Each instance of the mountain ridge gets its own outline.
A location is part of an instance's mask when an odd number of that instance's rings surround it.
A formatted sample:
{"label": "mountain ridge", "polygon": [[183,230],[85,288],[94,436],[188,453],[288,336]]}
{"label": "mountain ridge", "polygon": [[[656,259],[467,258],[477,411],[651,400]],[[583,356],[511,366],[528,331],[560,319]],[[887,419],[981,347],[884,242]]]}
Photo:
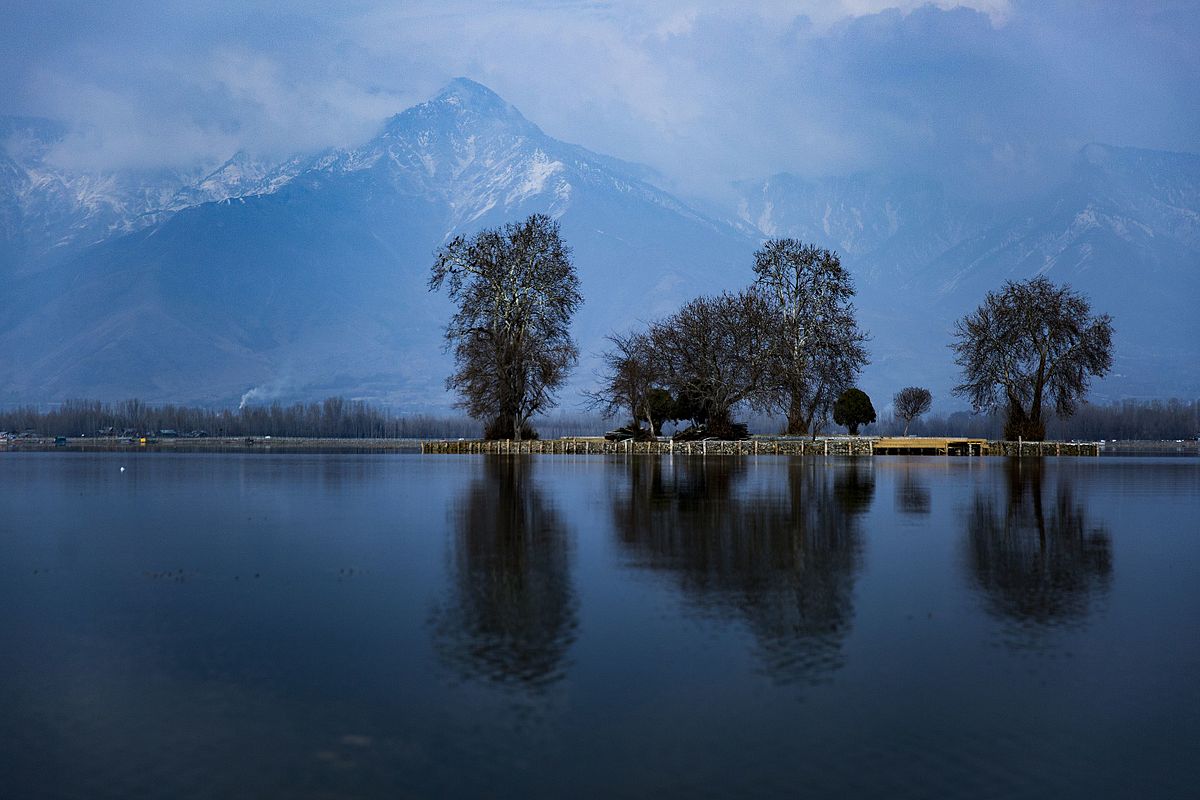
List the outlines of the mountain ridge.
{"label": "mountain ridge", "polygon": [[[1097,398],[1200,392],[1196,353],[1197,252],[1200,241],[1200,157],[1091,143],[1079,150],[1071,180],[1013,208],[965,205],[924,176],[864,174],[811,181],[784,174],[738,184],[739,204],[722,220],[652,184],[653,171],[552,138],[488,88],[460,77],[432,98],[383,120],[376,135],[360,145],[269,162],[241,151],[208,170],[175,174],[181,186],[147,183],[136,201],[67,204],[62,192],[79,176],[48,181],[45,203],[27,212],[36,143],[0,160],[0,270],[9,277],[8,305],[0,310],[0,347],[20,357],[0,364],[0,402],[45,401],[80,396],[221,404],[247,397],[291,400],[339,392],[404,408],[443,409],[450,401],[440,384],[450,365],[439,340],[449,306],[424,288],[434,249],[449,238],[541,212],[557,218],[581,272],[585,302],[575,329],[586,357],[563,396],[567,408],[592,381],[605,335],[669,313],[688,297],[749,284],[754,250],[766,236],[793,236],[838,250],[857,283],[862,324],[873,332],[872,359],[860,383],[880,400],[902,385],[922,382],[946,404],[955,373],[948,349],[953,323],[1004,281],[1043,273],[1071,283],[1117,317],[1117,369],[1096,387]],[[65,243],[45,249],[55,230]],[[1180,334],[1162,337],[1164,319]],[[20,125],[0,122],[0,133]]]}
{"label": "mountain ridge", "polygon": [[[445,406],[441,383],[448,369],[439,338],[448,311],[444,299],[426,294],[427,271],[435,248],[450,236],[548,210],[559,219],[585,280],[602,287],[616,304],[662,314],[709,282],[692,261],[734,260],[749,244],[740,233],[697,212],[617,166],[620,162],[553,139],[506,105],[497,117],[479,113],[498,106],[495,96],[458,82],[434,99],[392,117],[375,138],[355,148],[321,155],[267,191],[186,207],[142,229],[91,247],[16,290],[22,301],[0,315],[0,344],[38,356],[0,378],[14,400],[40,391],[40,399],[95,394],[220,403],[259,389],[256,396],[299,397],[314,392],[342,391],[407,407]],[[592,351],[615,324],[611,307],[587,304],[579,317],[580,340]],[[650,288],[642,282],[641,261],[653,257],[660,273]],[[686,244],[661,247],[655,241],[665,230]],[[157,352],[141,346],[146,340],[180,345]],[[267,174],[255,169],[248,186]]]}

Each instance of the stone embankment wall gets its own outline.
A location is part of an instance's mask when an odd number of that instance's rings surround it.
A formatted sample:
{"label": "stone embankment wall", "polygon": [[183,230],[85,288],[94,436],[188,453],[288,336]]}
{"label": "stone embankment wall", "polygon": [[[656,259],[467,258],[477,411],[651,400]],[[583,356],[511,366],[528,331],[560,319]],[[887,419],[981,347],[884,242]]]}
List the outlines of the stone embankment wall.
{"label": "stone embankment wall", "polygon": [[1100,455],[1100,444],[1092,442],[1026,442],[1004,441],[989,441],[989,450],[991,455],[1012,456],[1096,456]]}
{"label": "stone embankment wall", "polygon": [[[739,441],[700,441],[680,442],[664,441],[642,442],[627,441],[617,442],[592,438],[513,441],[455,440],[424,441],[421,446],[422,454],[596,454],[770,455],[870,456],[874,454],[875,438],[866,437],[852,438],[811,439],[755,439]],[[1095,443],[1043,442],[1011,442],[989,441],[989,454],[1013,456],[1099,456],[1099,447]]]}
{"label": "stone embankment wall", "polygon": [[519,453],[550,454],[665,454],[694,455],[755,455],[759,454],[804,455],[871,455],[874,440],[867,438],[818,440],[814,442],[808,439],[784,439],[729,441],[699,441],[679,442],[667,441],[635,442],[630,440],[619,442],[591,438],[568,439],[513,441],[493,441],[471,440],[427,441],[422,444],[422,453],[440,454],[490,453],[495,454]]}

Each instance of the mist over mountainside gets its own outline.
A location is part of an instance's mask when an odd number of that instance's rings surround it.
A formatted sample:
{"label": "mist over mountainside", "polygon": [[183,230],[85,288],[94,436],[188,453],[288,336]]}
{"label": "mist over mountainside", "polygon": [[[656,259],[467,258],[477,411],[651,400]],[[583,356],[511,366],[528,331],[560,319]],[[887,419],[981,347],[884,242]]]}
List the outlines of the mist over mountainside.
{"label": "mist over mountainside", "polygon": [[976,307],[987,293],[1008,281],[1042,275],[1080,290],[1091,299],[1094,313],[1111,313],[1117,330],[1112,374],[1094,385],[1093,398],[1192,396],[1200,391],[1200,235],[1200,156],[1089,144],[1080,151],[1068,182],[1022,203],[969,205],[948,199],[937,184],[917,178],[898,179],[864,175],[814,182],[782,174],[761,182],[741,184],[740,218],[757,226],[765,235],[797,237],[837,250],[859,284],[858,304],[864,324],[873,331],[872,363],[862,381],[889,399],[894,387],[916,383],[931,387],[944,401],[957,376],[945,345],[952,339],[953,321]]}
{"label": "mist over mountainside", "polygon": [[873,362],[860,382],[882,408],[900,385],[927,384],[945,408],[956,376],[947,345],[953,321],[1005,280],[1045,274],[1089,294],[1096,310],[1112,313],[1117,327],[1115,375],[1097,385],[1094,397],[1193,395],[1200,390],[1196,304],[1200,297],[1200,157],[1088,145],[1067,184],[1013,209],[965,204],[922,177],[861,175],[813,182],[786,175],[737,185],[741,200],[722,222],[654,186],[651,171],[551,138],[502,99],[478,83],[458,78],[433,99],[394,116],[364,145],[268,163],[241,152],[220,166],[191,172],[86,176],[57,168],[45,159],[63,129],[37,120],[5,121],[0,166],[0,268],[7,300],[0,308],[0,402],[44,402],[79,396],[201,403],[309,399],[335,393],[378,400],[406,410],[448,407],[442,383],[450,367],[440,339],[450,307],[425,289],[434,250],[453,236],[544,212],[557,218],[574,253],[585,301],[574,328],[585,358],[562,399],[567,410],[579,405],[579,388],[590,386],[604,335],[671,312],[686,298],[749,283],[754,250],[766,236],[792,236],[837,249],[856,280]]}
{"label": "mist over mountainside", "polygon": [[[746,283],[754,239],[725,223],[710,219],[642,180],[645,170],[548,137],[495,94],[469,80],[455,80],[437,97],[391,118],[377,137],[357,148],[318,155],[289,178],[284,170],[253,169],[247,193],[182,209],[141,230],[102,242],[30,275],[11,272],[10,302],[0,312],[0,346],[23,357],[4,363],[3,400],[52,400],[81,395],[224,403],[244,397],[287,400],[338,393],[376,399],[405,408],[445,407],[449,402],[441,386],[449,368],[440,337],[450,309],[442,297],[425,291],[434,250],[454,235],[547,211],[558,219],[581,274],[586,300],[575,329],[588,361],[575,376],[577,385],[591,385],[592,354],[603,348],[603,334],[670,311],[690,295]],[[567,391],[563,405],[576,406],[579,393]]]}
{"label": "mist over mountainside", "polygon": [[0,269],[3,275],[31,271],[63,259],[97,242],[150,225],[163,217],[157,213],[167,208],[172,195],[183,185],[198,177],[195,171],[151,170],[101,173],[60,167],[50,157],[68,132],[62,124],[45,119],[8,117],[0,119]]}
{"label": "mist over mountainside", "polygon": [[274,192],[320,160],[320,156],[293,156],[280,164],[255,158],[243,151],[239,151],[213,171],[192,183],[183,186],[174,193],[160,211],[172,212],[203,203]]}
{"label": "mist over mountainside", "polygon": [[739,198],[738,217],[768,237],[786,237],[815,242],[838,252],[863,280],[884,282],[909,273],[915,264],[924,263],[994,222],[995,210],[980,206],[970,206],[947,197],[941,184],[916,175],[891,177],[863,174],[814,181],[783,173],[761,181],[746,181],[738,184]]}
{"label": "mist over mountainside", "polygon": [[1113,374],[1099,385],[1104,397],[1196,396],[1200,387],[1200,156],[1089,144],[1079,153],[1071,180],[999,225],[970,237],[915,273],[909,282],[908,292],[931,292],[941,308],[962,307],[1002,281],[1043,275],[1086,292],[1095,310],[1111,313],[1116,328]]}

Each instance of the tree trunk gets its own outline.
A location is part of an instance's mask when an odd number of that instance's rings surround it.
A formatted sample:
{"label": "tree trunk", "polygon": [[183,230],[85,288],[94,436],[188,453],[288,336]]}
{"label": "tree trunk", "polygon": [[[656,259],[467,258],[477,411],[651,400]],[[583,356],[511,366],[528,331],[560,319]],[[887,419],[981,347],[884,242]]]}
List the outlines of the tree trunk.
{"label": "tree trunk", "polygon": [[806,415],[803,405],[799,398],[794,393],[790,399],[787,417],[787,424],[786,435],[805,435],[808,431],[808,423],[810,415]]}
{"label": "tree trunk", "polygon": [[517,429],[515,417],[512,413],[501,412],[485,427],[484,438],[490,440],[501,440],[519,438],[519,430]]}
{"label": "tree trunk", "polygon": [[727,439],[732,438],[731,433],[731,416],[728,410],[714,411],[709,414],[707,422],[707,432],[711,435],[721,439]]}
{"label": "tree trunk", "polygon": [[1042,418],[1040,404],[1035,404],[1032,409],[1027,426],[1029,434],[1026,438],[1036,441],[1044,441],[1046,425]]}
{"label": "tree trunk", "polygon": [[819,402],[815,400],[806,408],[806,416],[805,429],[811,432],[812,441],[814,442],[819,432],[820,425],[817,417],[817,413]]}
{"label": "tree trunk", "polygon": [[1019,440],[1036,441],[1043,441],[1045,437],[1045,424],[1040,418],[1040,414],[1031,415],[1020,405],[1016,403],[1010,403],[1006,423],[1004,429],[1004,439],[1011,441]]}

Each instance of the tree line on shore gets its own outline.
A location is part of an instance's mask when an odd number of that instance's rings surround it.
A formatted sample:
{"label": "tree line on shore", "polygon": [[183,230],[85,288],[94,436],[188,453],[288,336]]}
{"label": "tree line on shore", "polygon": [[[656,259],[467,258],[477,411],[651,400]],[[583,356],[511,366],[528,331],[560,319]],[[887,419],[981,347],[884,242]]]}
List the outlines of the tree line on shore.
{"label": "tree line on shore", "polygon": [[[235,409],[218,409],[170,404],[152,404],[134,399],[114,403],[77,399],[46,409],[30,405],[0,410],[0,432],[41,436],[102,437],[157,435],[166,429],[184,437],[241,437],[258,436],[359,439],[458,438],[478,436],[478,424],[465,416],[421,413],[400,413],[360,400],[352,400],[337,396],[309,403],[250,405]],[[541,422],[549,435],[567,435],[600,423],[589,417],[564,415],[547,418]]]}
{"label": "tree line on shore", "polygon": [[133,399],[110,404],[91,400],[68,400],[57,407],[42,411],[34,407],[23,407],[0,412],[0,430],[18,433],[32,430],[44,435],[91,436],[154,435],[165,430],[184,436],[297,436],[338,438],[403,437],[411,430],[441,430],[436,418],[429,416],[399,416],[365,402],[331,397],[321,402],[291,404],[246,405],[237,409],[212,409],[171,404],[156,405]]}
{"label": "tree line on shore", "polygon": [[[1200,440],[1200,400],[1184,400],[1173,398],[1165,400],[1125,400],[1108,403],[1083,403],[1072,416],[1064,418],[1055,416],[1047,421],[1046,438],[1052,440]],[[918,436],[959,436],[993,439],[1003,438],[1006,416],[1002,409],[984,413],[962,411],[926,416],[912,422],[908,433]],[[905,420],[893,416],[870,427],[867,432],[876,435],[903,435]]]}
{"label": "tree line on shore", "polygon": [[[55,436],[154,434],[168,428],[185,435],[194,432],[226,437],[271,436],[321,438],[477,438],[479,423],[465,415],[396,413],[365,402],[334,397],[320,403],[274,404],[222,410],[168,404],[156,405],[134,400],[111,403],[90,400],[70,400],[51,408],[24,406],[0,410],[0,431]],[[1046,434],[1053,439],[1175,440],[1200,438],[1200,400],[1126,400],[1109,404],[1083,404],[1071,418],[1050,420]],[[910,435],[966,436],[993,439],[1001,437],[1005,420],[1002,410],[979,414],[963,411],[921,417],[910,422]],[[537,420],[539,430],[547,437],[602,434],[607,421],[598,414],[551,415]],[[907,422],[893,413],[862,429],[868,435],[902,435]],[[778,417],[758,416],[748,419],[759,430],[781,430],[785,420]]]}
{"label": "tree line on shore", "polygon": [[[869,335],[858,327],[853,304],[854,285],[835,252],[791,239],[768,239],[754,255],[754,282],[740,291],[698,296],[664,319],[649,321],[640,329],[611,333],[599,387],[589,394],[593,406],[609,416],[628,414],[629,424],[613,435],[638,438],[658,436],[664,421],[691,422],[680,435],[729,439],[748,436],[747,426],[734,420],[737,413],[784,414],[784,434],[815,436],[830,419],[854,433],[877,418],[869,397],[853,384],[867,361]],[[485,438],[518,440],[536,435],[528,420],[558,404],[556,393],[579,358],[569,331],[570,319],[583,301],[569,251],[554,220],[536,213],[522,222],[458,237],[437,251],[428,288],[445,291],[458,307],[446,329],[447,349],[453,352],[456,368],[445,385],[460,396],[457,405],[483,424]],[[1087,298],[1040,275],[1024,282],[1010,281],[957,323],[951,348],[964,377],[953,393],[968,399],[975,412],[1003,411],[1005,439],[1044,440],[1049,418],[1069,419],[1086,395],[1091,379],[1106,375],[1112,365],[1112,319],[1106,314],[1093,315]],[[909,423],[930,408],[931,394],[922,387],[907,387],[894,396],[895,411]]]}

